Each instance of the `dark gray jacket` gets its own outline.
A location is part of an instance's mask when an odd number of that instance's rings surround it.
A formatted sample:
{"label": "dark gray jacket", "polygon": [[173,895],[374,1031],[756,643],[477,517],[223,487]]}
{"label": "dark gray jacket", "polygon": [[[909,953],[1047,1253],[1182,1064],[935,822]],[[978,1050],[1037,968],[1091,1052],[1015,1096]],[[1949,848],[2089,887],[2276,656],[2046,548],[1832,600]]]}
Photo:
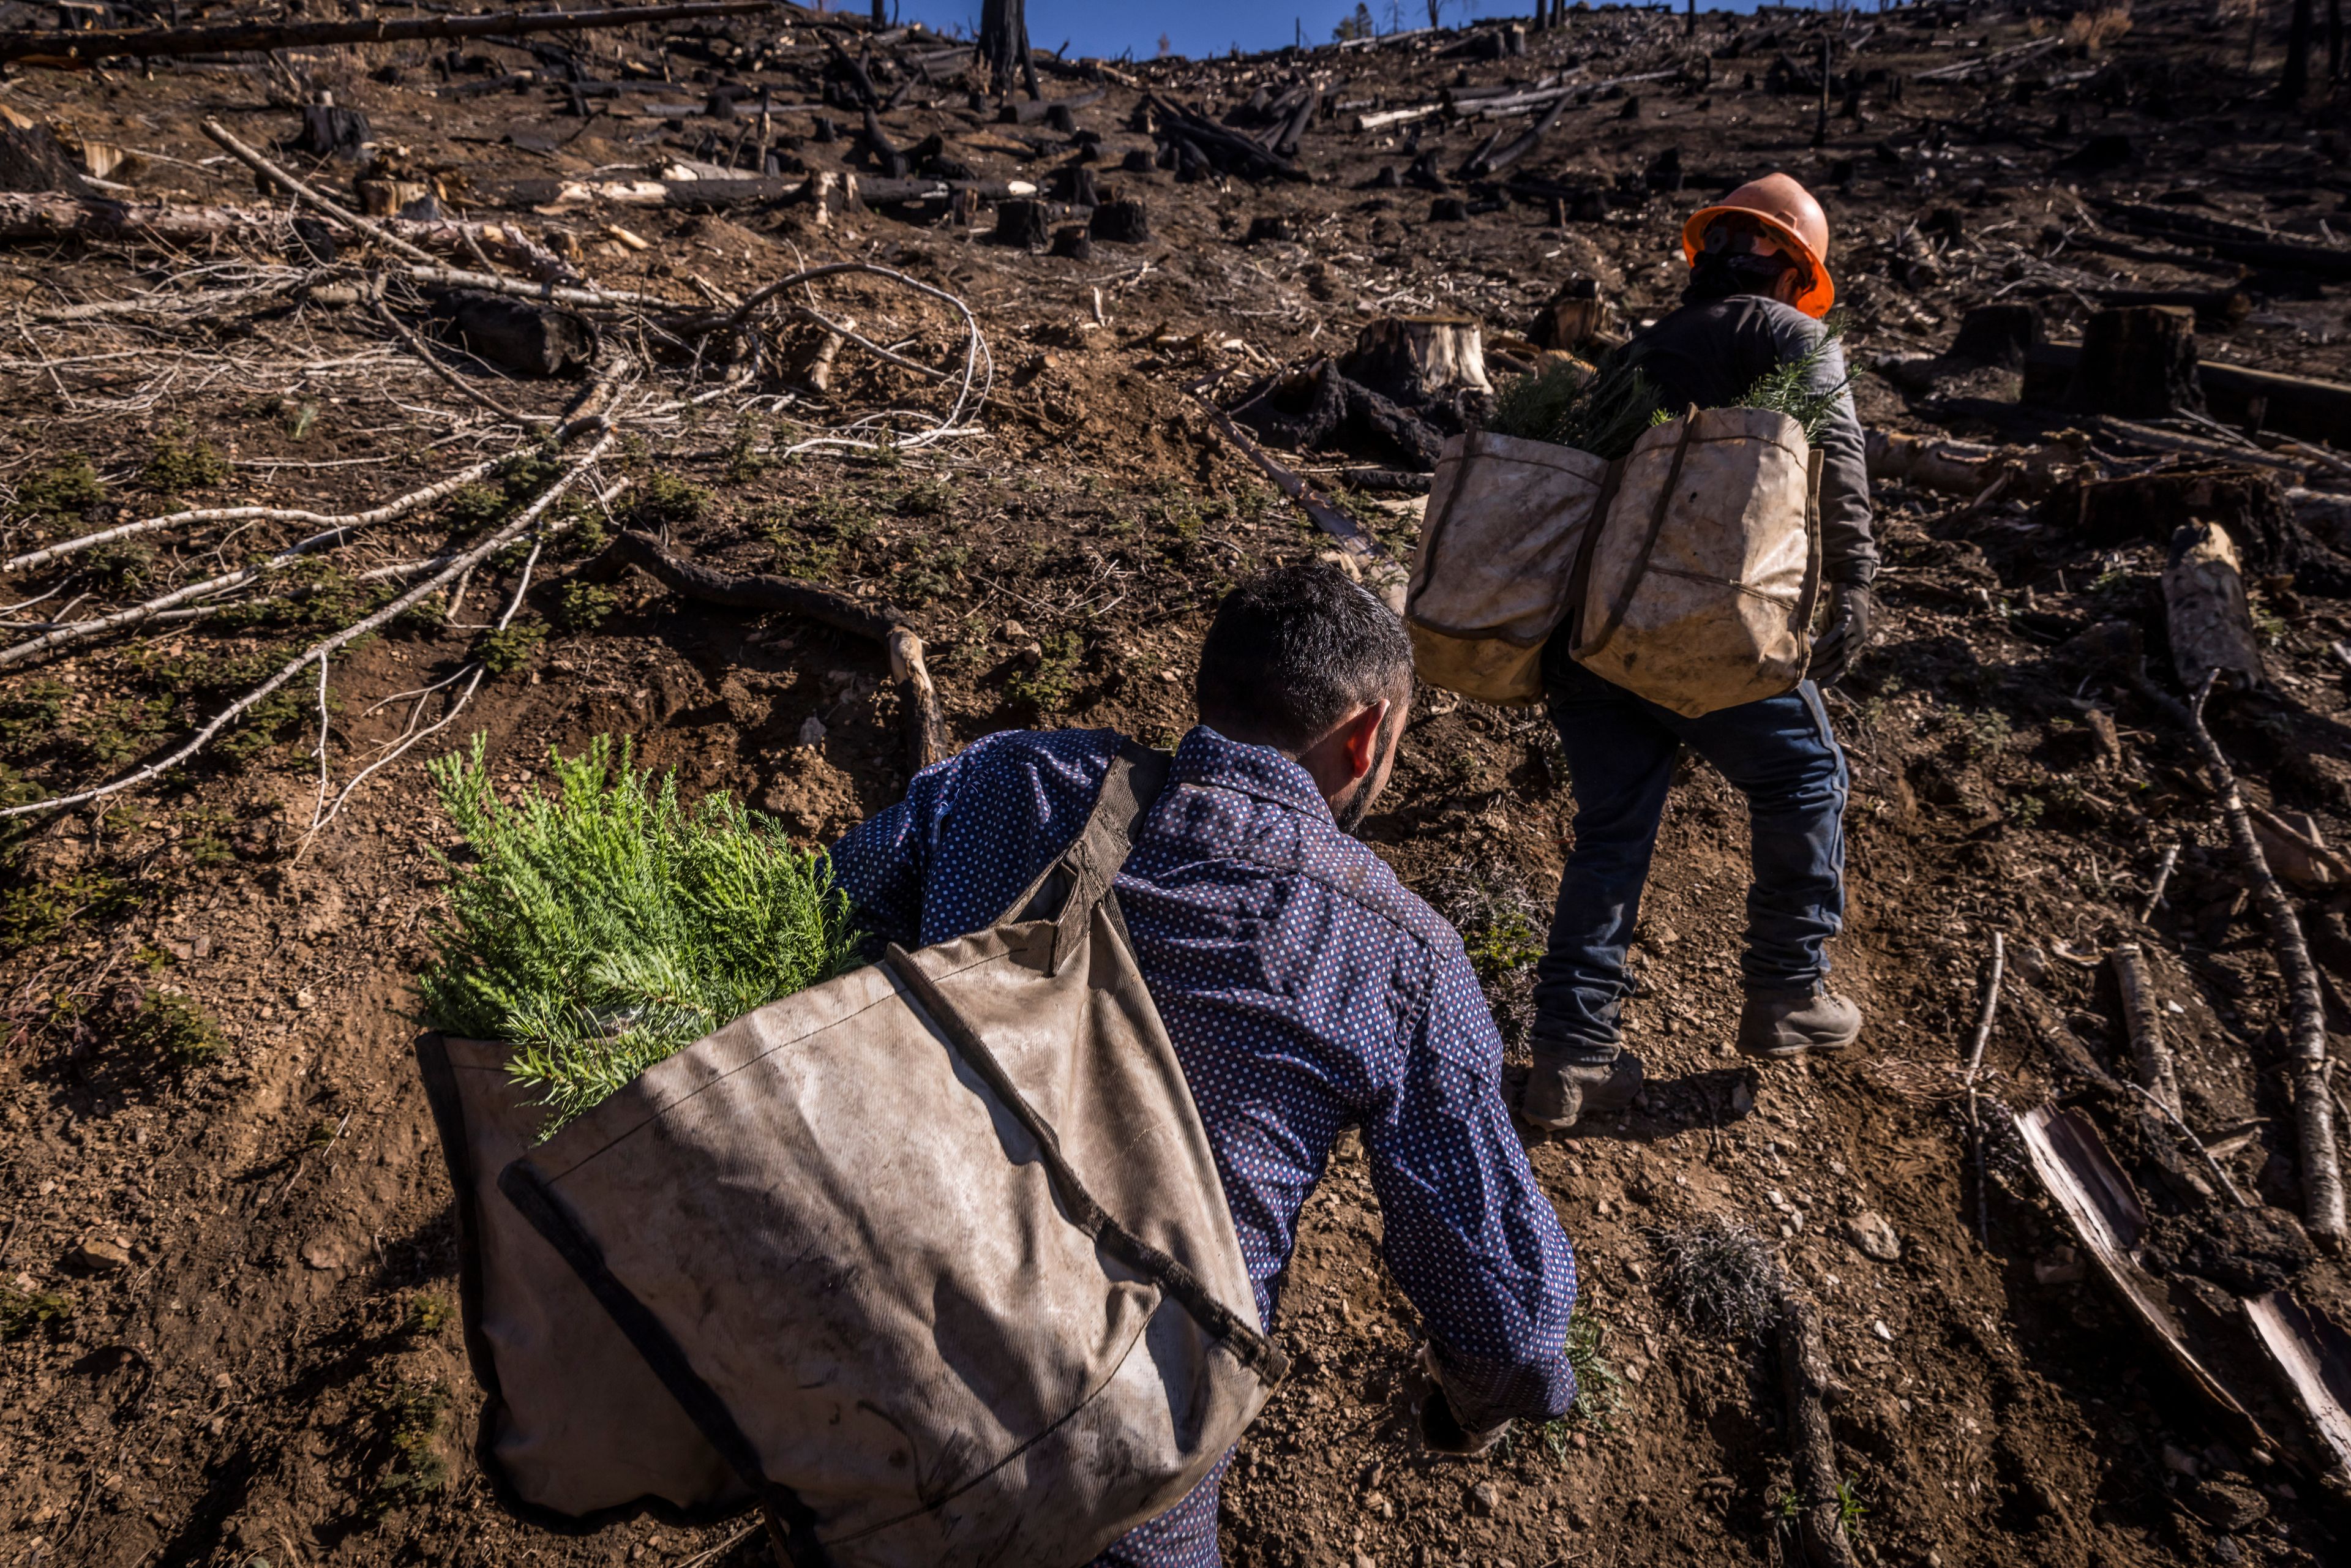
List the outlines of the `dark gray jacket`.
{"label": "dark gray jacket", "polygon": [[[1733,405],[1763,373],[1810,353],[1826,333],[1823,325],[1775,298],[1736,294],[1725,298],[1681,307],[1634,338],[1626,351],[1660,389],[1662,406],[1677,412],[1690,404],[1705,407]],[[1848,389],[1816,443],[1823,456],[1820,508],[1824,582],[1866,588],[1877,568],[1862,429]],[[1814,369],[1809,383],[1819,391],[1839,386],[1848,375],[1841,347],[1833,343]]]}

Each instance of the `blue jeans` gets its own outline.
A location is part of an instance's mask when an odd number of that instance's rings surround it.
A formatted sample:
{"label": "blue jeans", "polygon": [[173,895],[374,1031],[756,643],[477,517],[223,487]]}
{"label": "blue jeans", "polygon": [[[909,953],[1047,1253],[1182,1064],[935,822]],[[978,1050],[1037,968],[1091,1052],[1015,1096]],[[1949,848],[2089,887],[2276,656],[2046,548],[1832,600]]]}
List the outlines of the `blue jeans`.
{"label": "blue jeans", "polygon": [[1750,810],[1753,880],[1750,889],[1743,980],[1749,992],[1808,989],[1829,973],[1824,944],[1842,928],[1844,810],[1849,778],[1816,687],[1807,681],[1792,693],[1689,719],[1644,699],[1562,658],[1545,661],[1550,713],[1559,728],[1576,809],[1573,846],[1563,874],[1546,954],[1536,968],[1534,1040],[1538,1047],[1585,1049],[1614,1054],[1625,982],[1624,965],[1680,747],[1688,745],[1745,793]]}

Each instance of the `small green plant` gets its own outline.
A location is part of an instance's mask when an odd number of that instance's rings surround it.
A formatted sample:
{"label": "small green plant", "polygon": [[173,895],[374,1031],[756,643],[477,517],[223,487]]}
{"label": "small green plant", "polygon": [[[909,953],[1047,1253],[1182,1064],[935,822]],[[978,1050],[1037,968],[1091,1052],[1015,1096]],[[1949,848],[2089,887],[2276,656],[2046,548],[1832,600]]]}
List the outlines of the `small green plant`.
{"label": "small green plant", "polygon": [[441,517],[454,536],[461,538],[478,532],[506,515],[510,504],[501,490],[481,483],[470,483],[452,491],[441,503]]}
{"label": "small green plant", "polygon": [[760,450],[760,428],[756,420],[747,414],[738,419],[723,474],[728,484],[740,485],[751,481],[773,465],[773,458]]}
{"label": "small green plant", "polygon": [[215,1056],[227,1048],[228,1042],[217,1021],[200,1006],[183,995],[172,991],[152,990],[121,1032],[124,1044],[181,1065],[190,1065]]}
{"label": "small green plant", "polygon": [[131,913],[140,903],[135,885],[99,871],[89,871],[40,881],[17,881],[0,886],[0,951],[16,951],[47,941],[71,926],[102,925]]}
{"label": "small green plant", "polygon": [[74,1300],[67,1293],[21,1288],[14,1283],[0,1281],[0,1340],[14,1340],[46,1325],[69,1321],[74,1314]]}
{"label": "small green plant", "polygon": [[631,528],[655,530],[697,521],[707,512],[711,499],[709,492],[671,475],[656,473],[641,481],[632,490],[625,514],[625,523]]}
{"label": "small green plant", "polygon": [[1837,1482],[1836,1492],[1838,1525],[1851,1540],[1859,1541],[1862,1533],[1862,1522],[1870,1511],[1859,1496],[1857,1478],[1847,1476]]}
{"label": "small green plant", "polygon": [[908,517],[925,517],[943,516],[949,510],[954,496],[954,488],[945,479],[933,478],[918,481],[901,491],[892,502],[892,510],[899,516]]}
{"label": "small green plant", "polygon": [[290,439],[298,442],[306,438],[314,426],[320,413],[320,405],[314,401],[305,400],[294,405],[285,423]]}
{"label": "small green plant", "polygon": [[152,546],[141,539],[128,539],[94,547],[81,553],[79,564],[92,584],[107,591],[117,591],[141,587],[151,581],[157,555]]}
{"label": "small green plant", "polygon": [[543,622],[517,619],[506,626],[485,633],[476,645],[475,655],[492,676],[506,674],[523,664],[547,636],[549,626]]}
{"label": "small green plant", "polygon": [[1960,747],[1969,760],[1981,762],[1998,755],[2006,748],[2012,736],[2012,727],[2005,715],[1994,709],[1959,712],[1953,716],[1952,723],[1959,735]]}
{"label": "small green plant", "polygon": [[1802,1505],[1801,1494],[1792,1487],[1781,1492],[1774,1500],[1771,1511],[1771,1517],[1775,1525],[1783,1530],[1792,1530],[1802,1516]]}
{"label": "small green plant", "polygon": [[72,454],[55,465],[34,472],[16,485],[16,510],[19,513],[54,519],[78,516],[105,499],[105,487],[88,456]]}
{"label": "small green plant", "polygon": [[617,591],[602,585],[575,580],[563,584],[549,621],[558,632],[575,634],[595,629],[618,610],[620,601]]}
{"label": "small green plant", "polygon": [[1579,1312],[1571,1315],[1565,1343],[1566,1355],[1578,1382],[1578,1392],[1571,1410],[1576,1416],[1602,1425],[1622,1406],[1622,1378],[1605,1355],[1605,1325],[1587,1314]]}
{"label": "small green plant", "polygon": [[778,567],[787,574],[818,581],[835,572],[845,558],[877,531],[878,521],[855,496],[825,495],[808,503],[795,520],[777,516],[763,529],[775,549]]}
{"label": "small green plant", "polygon": [[446,1297],[434,1292],[422,1291],[411,1298],[403,1322],[404,1330],[413,1335],[428,1336],[438,1333],[456,1317],[455,1310]]}
{"label": "small green plant", "polygon": [[893,578],[893,595],[909,607],[918,607],[950,593],[956,585],[955,577],[969,562],[970,551],[964,546],[928,549],[900,566]]}
{"label": "small green plant", "polygon": [[541,1093],[550,1134],[658,1061],[737,1017],[852,967],[862,936],[820,852],[794,851],[779,823],[715,793],[690,812],[678,802],[674,774],[655,780],[633,768],[632,747],[601,737],[571,759],[550,752],[555,793],[530,792],[510,806],[495,795],[481,737],[469,751],[441,758],[430,770],[443,806],[475,858],[470,865],[448,863],[450,921],[435,934],[438,955],[418,985],[432,1026],[475,1038],[513,1042],[512,1078]]}
{"label": "small green plant", "polygon": [[140,477],[147,488],[166,497],[209,488],[228,479],[230,465],[207,442],[174,434],[160,441]]}
{"label": "small green plant", "polygon": [[440,1448],[441,1431],[450,1402],[446,1389],[437,1383],[407,1383],[380,1390],[376,1404],[377,1416],[388,1453],[384,1466],[373,1483],[373,1503],[378,1510],[386,1510],[440,1492],[450,1479],[450,1467]]}
{"label": "small green plant", "polygon": [[2031,794],[2022,794],[2012,799],[2008,804],[2005,815],[2009,823],[2019,828],[2032,828],[2041,821],[2046,810],[2046,804],[2040,797]]}
{"label": "small green plant", "polygon": [[1078,637],[1068,630],[1047,632],[1040,641],[1041,657],[1036,667],[1018,672],[1007,681],[1006,693],[1010,702],[1033,707],[1040,715],[1058,713],[1065,707],[1076,691],[1081,646]]}
{"label": "small green plant", "polygon": [[113,769],[147,753],[164,734],[171,702],[165,698],[117,697],[104,701],[72,724],[70,733],[77,750],[88,764],[100,769]]}
{"label": "small green plant", "polygon": [[32,680],[0,691],[0,756],[22,758],[39,749],[54,737],[63,716],[68,687],[57,680]]}

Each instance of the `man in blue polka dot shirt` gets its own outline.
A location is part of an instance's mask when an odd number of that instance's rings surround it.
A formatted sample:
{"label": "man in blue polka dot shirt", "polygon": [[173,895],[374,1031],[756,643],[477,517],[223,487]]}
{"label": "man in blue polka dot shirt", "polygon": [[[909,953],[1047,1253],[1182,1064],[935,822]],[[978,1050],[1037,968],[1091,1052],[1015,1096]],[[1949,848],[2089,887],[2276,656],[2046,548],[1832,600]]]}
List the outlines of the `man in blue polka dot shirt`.
{"label": "man in blue polka dot shirt", "polygon": [[[1385,783],[1412,695],[1410,646],[1395,616],[1336,570],[1314,564],[1268,572],[1228,595],[1207,636],[1196,682],[1200,723],[1179,744],[1167,787],[1141,823],[1115,889],[1139,961],[1198,1107],[1253,1281],[1260,1322],[1270,1326],[1302,1207],[1343,1128],[1360,1126],[1384,1222],[1384,1258],[1422,1317],[1437,1391],[1423,1406],[1423,1436],[1441,1449],[1481,1452],[1514,1416],[1541,1421],[1565,1413],[1576,1392],[1563,1347],[1577,1282],[1572,1248],[1528,1164],[1500,1091],[1502,1046],[1458,935],[1352,834]],[[916,777],[904,800],[846,835],[832,851],[834,869],[871,932],[910,946],[944,941],[990,924],[1068,845],[1086,819],[1122,738],[1107,730],[995,734]],[[1097,1560],[1118,1568],[1215,1568],[1220,1464],[1191,1495]]]}

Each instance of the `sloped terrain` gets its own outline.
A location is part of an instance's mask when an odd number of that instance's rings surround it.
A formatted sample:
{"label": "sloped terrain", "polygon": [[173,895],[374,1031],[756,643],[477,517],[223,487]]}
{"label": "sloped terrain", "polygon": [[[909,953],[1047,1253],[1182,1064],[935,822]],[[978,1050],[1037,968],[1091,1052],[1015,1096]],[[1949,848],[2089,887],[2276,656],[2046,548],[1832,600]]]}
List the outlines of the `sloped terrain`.
{"label": "sloped terrain", "polygon": [[[1852,1525],[1863,1560],[1911,1564],[2340,1562],[2350,1521],[2282,1395],[2272,1453],[2220,1417],[2085,1266],[2005,1120],[2079,1082],[2051,1052],[2052,1023],[2126,1077],[2131,1055],[2104,951],[2147,947],[2187,1121],[2248,1194],[2301,1213],[2282,985],[2205,777],[2102,628],[2133,628],[2151,680],[2174,690],[2162,593],[2168,526],[2088,528],[2083,485],[2170,465],[2251,465],[2301,553],[2247,559],[2266,683],[2213,699],[2218,737],[2260,803],[2351,835],[2337,495],[2350,443],[2292,444],[2020,403],[2020,371],[1941,358],[1968,308],[2035,302],[2069,340],[2094,309],[2136,294],[2219,296],[2199,313],[2206,357],[2311,378],[2351,377],[2344,271],[2231,259],[2237,230],[2148,237],[2101,201],[2259,230],[2275,246],[2340,247],[2349,191],[2340,105],[2281,108],[2282,18],[2170,4],[2076,16],[1954,5],[1830,18],[1578,11],[1512,56],[1492,27],[1369,47],[1109,66],[1040,61],[1068,126],[1000,124],[935,38],[869,37],[796,13],[598,34],[29,73],[0,86],[0,106],[56,127],[118,202],[248,216],[208,235],[122,224],[0,250],[0,550],[16,555],[179,506],[345,515],[517,451],[520,457],[453,494],[161,617],[0,666],[0,801],[28,804],[165,757],[271,672],[425,577],[371,573],[498,537],[586,440],[543,449],[513,416],[555,417],[627,358],[606,405],[616,431],[534,548],[522,537],[140,787],[0,822],[0,1556],[12,1564],[763,1561],[740,1531],[643,1520],[553,1536],[504,1516],[473,1456],[445,1175],[409,1055],[420,967],[451,842],[419,765],[481,731],[505,786],[529,789],[551,747],[632,733],[691,792],[730,789],[821,842],[889,803],[907,779],[902,710],[878,644],[788,616],[681,598],[641,573],[592,583],[580,570],[618,528],[659,534],[704,564],[789,575],[891,606],[922,636],[954,738],[1015,725],[1111,726],[1160,744],[1189,724],[1189,665],[1206,617],[1249,571],[1330,550],[1186,389],[1230,400],[1383,316],[1458,311],[1480,320],[1499,362],[1563,284],[1591,279],[1604,333],[1670,308],[1688,207],[1750,173],[1786,168],[1823,195],[1865,423],[1979,442],[2018,476],[1976,498],[1883,482],[1884,613],[1872,648],[1830,699],[1852,763],[1849,929],[1836,948],[1871,1026],[1849,1061],[1756,1072],[1729,1054],[1745,873],[1740,801],[1719,776],[1686,764],[1644,906],[1628,1028],[1654,1086],[1635,1114],[1530,1150],[1580,1253],[1587,1401],[1479,1462],[1416,1451],[1416,1318],[1378,1262],[1379,1215],[1351,1145],[1311,1205],[1277,1329],[1300,1362],[1227,1482],[1226,1558],[1238,1564],[1771,1563],[1794,1557],[1786,1425],[1769,1346],[1692,1324],[1667,1244],[1708,1216],[1772,1241],[1820,1304]],[[1411,883],[1462,925],[1515,1046],[1527,972],[1572,831],[1556,744],[1533,712],[1425,694],[1381,812],[1364,831]],[[743,332],[686,339],[621,311],[601,324],[599,369],[556,380],[501,380],[402,333],[433,332],[432,306],[382,247],[257,195],[205,118],[337,197],[510,225],[535,253],[474,235],[507,276],[546,256],[603,288],[726,309],[798,268],[861,260],[943,292],[871,272],[810,279]],[[104,615],[308,539],[325,524],[204,516],[0,577],[5,642]],[[1022,185],[1145,204],[1149,235],[1068,256],[994,242]],[[2193,1241],[2212,1208],[2159,1184],[2116,1108],[2087,1100],[2160,1215],[2155,1265],[2199,1301],[2223,1290]],[[1237,128],[1305,85],[1324,93],[1293,154],[1186,162],[1170,110]],[[1987,1129],[1980,1190],[1961,1071],[1993,932],[2045,1008],[2003,1008],[1976,1082]],[[1541,142],[1490,178],[1462,166],[1546,108],[1492,123],[1439,96],[1569,89]],[[1419,506],[1394,480],[1335,490],[1364,528],[1407,556]],[[1410,454],[1351,434],[1280,460],[1332,486]],[[360,110],[375,159],[292,147],[308,101]],[[2298,889],[2313,948],[2351,977],[2350,894]],[[811,178],[938,183],[915,201],[820,207],[799,193]],[[859,134],[853,85],[822,39],[845,42],[908,169]],[[2303,1298],[2344,1317],[2346,1277],[2330,1256],[2301,1271]],[[951,414],[967,306],[990,356]],[[448,727],[354,787],[482,674]],[[795,303],[949,381],[827,336]],[[1436,106],[1410,121],[1353,130],[1363,117]]]}

